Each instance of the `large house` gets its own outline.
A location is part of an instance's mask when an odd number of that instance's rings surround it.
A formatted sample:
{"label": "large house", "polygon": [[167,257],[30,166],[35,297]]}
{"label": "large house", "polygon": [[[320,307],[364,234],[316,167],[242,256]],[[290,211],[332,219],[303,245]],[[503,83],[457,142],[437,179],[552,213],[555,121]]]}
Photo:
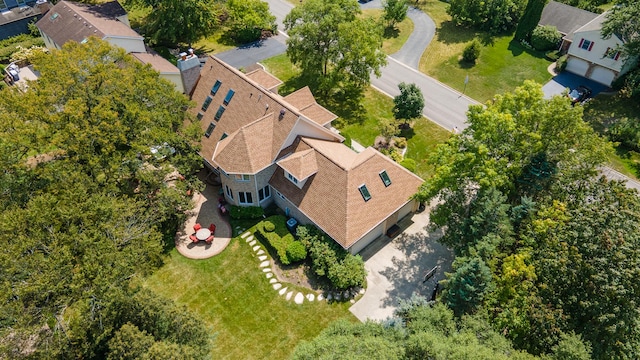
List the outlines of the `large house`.
{"label": "large house", "polygon": [[607,13],[597,14],[554,1],[550,1],[543,10],[539,24],[555,26],[563,35],[560,50],[568,54],[566,70],[605,85],[610,86],[614,80],[631,69],[635,63],[635,59],[629,59],[622,57],[620,52],[623,42],[618,36],[614,35],[607,39],[602,37],[602,25],[606,18]]}
{"label": "large house", "polygon": [[123,49],[142,63],[147,64],[160,73],[160,76],[172,82],[178,91],[184,92],[180,72],[176,66],[147,48],[144,42],[144,38],[131,28],[126,11],[116,0],[95,5],[91,5],[63,0],[58,3],[36,23],[47,47],[53,49],[60,49],[67,41],[74,41],[81,43],[91,36],[95,36]]}
{"label": "large house", "polygon": [[[201,70],[191,97],[198,104],[193,111],[200,123],[203,133],[201,154],[210,170],[219,174],[224,196],[229,203],[242,206],[267,206],[274,202],[290,216],[304,224],[313,223],[351,253],[357,253],[417,207],[416,201],[409,199],[424,181],[371,147],[358,154],[342,143],[344,139],[330,126],[336,116],[316,102],[308,86],[283,97],[276,93],[281,81],[260,68],[243,73],[214,57],[209,57]],[[191,54],[178,62],[178,67],[187,70],[199,68],[199,61]]]}

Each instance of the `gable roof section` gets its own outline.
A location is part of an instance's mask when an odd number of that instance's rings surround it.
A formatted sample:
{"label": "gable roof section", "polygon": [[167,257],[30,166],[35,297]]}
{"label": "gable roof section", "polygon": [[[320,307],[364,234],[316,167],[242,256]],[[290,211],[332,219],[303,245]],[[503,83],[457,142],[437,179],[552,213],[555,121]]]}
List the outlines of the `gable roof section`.
{"label": "gable roof section", "polygon": [[297,179],[301,181],[306,179],[318,171],[318,167],[315,154],[315,150],[309,148],[308,150],[300,151],[293,154],[277,162],[278,165]]}
{"label": "gable roof section", "polygon": [[568,5],[554,1],[550,1],[544,8],[539,23],[541,25],[549,25],[554,26],[564,35],[569,39],[571,39],[575,31],[594,19],[599,15],[594,13]]}
{"label": "gable roof section", "polygon": [[62,0],[58,3],[44,16],[36,23],[37,27],[57,44],[61,46],[68,41],[72,41],[81,42],[90,36],[96,36],[102,39],[106,37],[127,37],[143,40],[141,36],[125,24],[116,19],[117,14],[126,13],[119,4],[115,1],[98,5],[90,5]]}
{"label": "gable roof section", "polygon": [[267,90],[272,91],[277,87],[283,84],[281,80],[261,68],[258,68],[246,74],[247,77],[255,82]]}
{"label": "gable roof section", "polygon": [[[274,161],[285,144],[290,133],[298,121],[305,121],[312,124],[329,138],[341,140],[341,137],[309,120],[300,117],[300,112],[280,96],[267,90],[241,72],[211,55],[201,69],[200,77],[193,91],[192,100],[197,104],[191,111],[194,115],[201,114],[200,125],[203,132],[213,123],[215,127],[208,138],[202,137],[200,154],[207,162],[218,164],[225,172],[229,172],[226,166],[230,166],[239,173],[250,174],[268,166]],[[254,154],[258,158],[252,159],[236,156],[231,165],[231,155],[227,158],[219,157],[227,150],[215,148],[217,144],[225,134],[229,136],[258,120],[271,122],[272,133],[267,136],[263,133],[247,128],[241,136],[233,135],[247,142],[247,154]],[[233,98],[226,105],[224,100],[230,90],[234,91]],[[216,120],[215,115],[221,106],[225,109],[220,119]],[[202,105],[208,97],[212,98],[206,110],[202,110]],[[216,92],[212,95],[212,90],[217,81],[221,82]],[[254,149],[261,149],[262,153],[258,154]],[[215,151],[216,159],[213,158]]]}
{"label": "gable roof section", "polygon": [[178,74],[179,72],[178,68],[170,62],[156,53],[152,52],[142,53],[135,52],[133,53],[129,53],[133,56],[139,61],[144,64],[149,64],[155,70],[162,74]]}
{"label": "gable roof section", "polygon": [[[316,173],[309,178],[301,189],[286,179],[281,168],[277,169],[270,180],[271,185],[293,203],[312,221],[342,246],[347,249],[392,214],[410,201],[410,197],[418,190],[423,180],[372,148],[368,148],[359,154],[340,143],[302,137],[297,139],[293,147],[294,155],[301,152],[306,153],[312,151],[315,155],[318,169]],[[364,183],[372,197],[366,202],[358,189]],[[392,183],[386,187],[379,174],[386,171]]]}
{"label": "gable roof section", "polygon": [[269,148],[273,143],[273,123],[271,114],[241,128],[218,143],[214,151],[213,158],[215,163],[219,166],[224,169],[226,173],[237,174],[254,174],[271,164],[273,151]]}
{"label": "gable roof section", "polygon": [[284,99],[292,105],[296,107],[300,112],[308,118],[323,126],[336,119],[337,116],[317,103],[313,95],[308,86],[306,86],[286,96]]}

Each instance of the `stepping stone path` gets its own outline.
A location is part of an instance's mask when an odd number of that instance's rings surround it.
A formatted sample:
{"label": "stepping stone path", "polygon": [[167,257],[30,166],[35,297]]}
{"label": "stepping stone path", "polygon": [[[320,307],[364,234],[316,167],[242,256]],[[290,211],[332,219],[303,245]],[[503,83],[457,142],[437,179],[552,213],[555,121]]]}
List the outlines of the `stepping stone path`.
{"label": "stepping stone path", "polygon": [[[312,293],[305,294],[299,291],[294,295],[294,290],[288,290],[288,288],[278,281],[270,267],[270,262],[266,253],[257,242],[252,233],[248,231],[240,235],[258,256],[259,265],[275,291],[277,291],[280,296],[284,296],[286,301],[293,300],[296,304],[300,304],[304,303],[305,299],[309,302],[318,301],[326,301],[331,302],[332,300],[339,301],[344,298],[344,300],[350,299],[350,303],[355,303],[354,296],[365,294],[365,289],[353,289],[349,291],[339,292],[329,292],[317,295]],[[239,233],[245,230],[238,227],[236,229]]]}

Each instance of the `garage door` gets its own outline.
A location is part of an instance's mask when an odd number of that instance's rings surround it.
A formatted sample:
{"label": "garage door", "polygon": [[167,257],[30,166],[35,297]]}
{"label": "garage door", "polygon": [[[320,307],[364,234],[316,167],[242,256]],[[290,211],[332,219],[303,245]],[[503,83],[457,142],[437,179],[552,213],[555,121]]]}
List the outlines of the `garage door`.
{"label": "garage door", "polygon": [[414,201],[410,201],[410,202],[406,204],[403,208],[400,209],[398,217],[398,220],[401,220],[412,211],[414,203]]}
{"label": "garage door", "polygon": [[599,66],[594,68],[590,78],[595,81],[603,84],[609,86],[611,85],[611,83],[615,77],[615,73],[612,70],[602,67]]}
{"label": "garage door", "polygon": [[384,222],[383,222],[354,244],[349,248],[350,253],[354,255],[358,253],[373,241],[379,237],[383,234]]}
{"label": "garage door", "polygon": [[578,75],[583,76],[585,75],[589,67],[589,65],[587,61],[581,59],[575,58],[574,59],[573,57],[568,60],[566,70],[573,73]]}

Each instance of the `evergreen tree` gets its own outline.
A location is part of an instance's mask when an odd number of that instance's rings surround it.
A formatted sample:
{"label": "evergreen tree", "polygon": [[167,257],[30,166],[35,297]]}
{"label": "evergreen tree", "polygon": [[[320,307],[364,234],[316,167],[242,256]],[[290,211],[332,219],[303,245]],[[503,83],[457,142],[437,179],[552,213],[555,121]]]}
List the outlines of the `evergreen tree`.
{"label": "evergreen tree", "polygon": [[517,26],[514,37],[515,41],[529,41],[532,31],[537,27],[541,17],[542,11],[549,0],[529,0]]}

